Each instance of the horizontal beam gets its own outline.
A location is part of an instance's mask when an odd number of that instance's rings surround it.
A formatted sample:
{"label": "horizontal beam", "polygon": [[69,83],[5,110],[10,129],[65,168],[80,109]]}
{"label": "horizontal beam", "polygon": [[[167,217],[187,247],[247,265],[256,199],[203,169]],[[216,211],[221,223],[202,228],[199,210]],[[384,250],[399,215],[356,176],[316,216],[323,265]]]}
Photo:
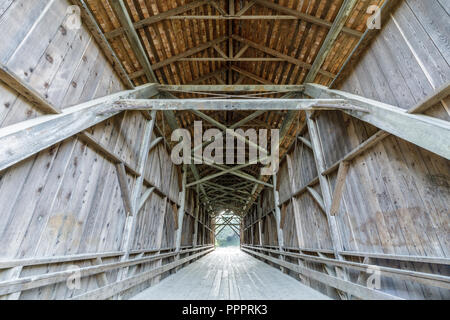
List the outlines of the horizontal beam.
{"label": "horizontal beam", "polygon": [[132,90],[121,92],[74,106],[63,110],[60,114],[43,116],[22,122],[6,127],[0,129],[0,171],[5,169],[47,148],[81,132],[121,112],[121,108],[113,103],[122,99],[133,98],[135,99],[152,97],[158,93],[156,85],[151,84],[147,84]]}
{"label": "horizontal beam", "polygon": [[256,57],[235,58],[206,57],[207,58],[183,58],[178,61],[187,62],[281,62],[286,60],[279,58]]}
{"label": "horizontal beam", "polygon": [[304,87],[300,85],[160,85],[159,88],[160,91],[186,91],[209,92],[275,92],[302,92],[304,89]]}
{"label": "horizontal beam", "polygon": [[168,17],[167,20],[301,20],[299,17],[290,15],[244,15],[240,16],[234,15],[185,15],[181,16],[176,16]]}
{"label": "horizontal beam", "polygon": [[305,94],[316,99],[322,98],[333,99],[346,99],[350,104],[369,109],[371,113],[362,113],[357,111],[345,110],[346,113],[396,136],[407,141],[450,160],[450,122],[428,116],[422,115],[411,114],[400,108],[343,91],[331,90],[326,87],[315,84],[306,84]]}
{"label": "horizontal beam", "polygon": [[[383,276],[417,282],[429,286],[434,286],[446,289],[450,289],[450,277],[442,275],[430,273],[414,271],[405,269],[399,269],[395,268],[356,262],[335,259],[322,256],[317,257],[300,253],[283,252],[282,255],[294,258],[299,258],[303,260],[318,263],[322,263],[326,265],[343,267],[364,272],[370,268],[374,269],[374,268],[378,269]],[[260,250],[269,253],[278,253],[279,251],[271,249],[254,248],[247,246],[243,246],[248,248]]]}
{"label": "horizontal beam", "polygon": [[[261,258],[271,262],[315,280],[358,297],[364,299],[372,299],[377,300],[382,299],[397,300],[401,300],[401,298],[394,296],[357,284],[341,279],[337,277],[328,275],[321,272],[310,269],[300,265],[284,261],[284,260],[273,257],[268,254],[264,254],[256,251],[262,249],[245,246],[240,250]],[[276,254],[280,254],[279,250]]]}
{"label": "horizontal beam", "polygon": [[346,100],[342,99],[175,99],[125,99],[116,102],[116,106],[124,110],[216,110],[230,111],[241,110],[295,110],[299,111],[348,110],[358,111],[362,113],[366,113],[367,109],[352,106],[348,104]]}

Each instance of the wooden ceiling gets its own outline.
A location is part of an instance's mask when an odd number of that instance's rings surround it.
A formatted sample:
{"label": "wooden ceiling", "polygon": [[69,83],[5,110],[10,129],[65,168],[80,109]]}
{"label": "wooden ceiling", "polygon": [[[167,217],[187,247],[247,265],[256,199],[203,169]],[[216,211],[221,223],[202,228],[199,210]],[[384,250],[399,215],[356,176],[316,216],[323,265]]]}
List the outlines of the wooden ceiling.
{"label": "wooden ceiling", "polygon": [[[381,6],[385,0],[177,0],[85,0],[86,4],[120,63],[134,86],[152,82],[171,85],[188,84],[218,85],[259,84],[302,84],[306,82],[313,82],[329,86],[340,72],[364,34],[369,16],[368,7],[374,5]],[[201,186],[199,191],[204,200],[213,202],[216,210],[242,208],[248,202],[243,211],[247,211],[264,186],[231,174],[225,174]],[[260,115],[246,124],[253,128],[280,128],[285,126],[285,136],[281,143],[280,154],[282,158],[295,140],[304,123],[304,114],[272,111]],[[176,126],[192,130],[194,121],[202,119],[187,111],[173,112],[172,123],[163,112],[158,114],[157,129],[169,146],[172,131]],[[224,111],[204,113],[227,127],[249,116],[251,112]],[[221,171],[208,165],[197,165],[189,171],[188,183]],[[260,177],[260,165],[245,167],[240,171],[264,182],[269,180],[270,176]],[[172,92],[172,98],[190,98],[211,97],[211,93],[178,92]],[[265,98],[282,97],[282,94],[270,93]]]}
{"label": "wooden ceiling", "polygon": [[[251,1],[235,0],[125,0],[125,5],[145,49],[157,79],[162,84],[189,84],[193,83],[210,84],[255,84],[259,83],[274,84],[301,84],[305,79],[342,5],[345,0],[255,0]],[[381,5],[383,0],[358,0],[353,8],[344,26],[313,82],[329,85],[355,47],[366,28],[366,22],[369,16],[367,10],[370,5]],[[149,82],[137,57],[111,4],[114,0],[86,0],[87,4],[133,82],[137,85]]]}

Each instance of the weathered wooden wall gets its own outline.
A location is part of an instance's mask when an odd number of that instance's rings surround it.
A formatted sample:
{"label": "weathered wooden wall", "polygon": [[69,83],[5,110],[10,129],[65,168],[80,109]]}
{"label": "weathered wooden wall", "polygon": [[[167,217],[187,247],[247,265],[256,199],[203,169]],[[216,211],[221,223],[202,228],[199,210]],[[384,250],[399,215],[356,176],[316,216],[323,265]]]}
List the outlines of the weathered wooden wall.
{"label": "weathered wooden wall", "polygon": [[[450,271],[447,265],[370,258],[370,254],[384,254],[427,257],[450,258],[449,218],[450,198],[450,162],[401,139],[389,136],[359,156],[350,163],[339,210],[336,216],[343,251],[370,253],[364,263],[435,274],[449,275]],[[407,111],[435,92],[450,79],[450,51],[449,42],[450,26],[448,1],[435,1],[407,0],[402,2],[346,80],[339,89],[401,107]],[[321,194],[318,181],[312,180],[320,174],[316,170],[312,150],[299,140],[289,155],[292,160],[293,177],[288,173],[289,161],[284,162],[278,174],[281,203],[287,206],[283,228],[286,247],[312,249],[316,256],[321,249],[333,249],[326,216],[305,186],[309,186]],[[326,169],[330,167],[377,132],[376,128],[339,112],[321,112],[316,118]],[[404,280],[382,276],[381,290],[396,296],[409,299],[449,299],[448,290]],[[429,116],[450,120],[450,96],[426,111]],[[266,230],[274,206],[271,191],[267,189],[262,195],[263,214],[270,214],[262,220]],[[272,229],[271,237],[265,234],[263,245],[276,246],[276,230]],[[337,169],[326,176],[333,190],[336,183]],[[349,271],[350,281],[357,282],[360,272]],[[299,220],[295,222],[293,208],[294,202],[298,206]],[[319,270],[323,265],[316,263],[308,266]],[[355,257],[346,257],[352,261],[363,261]],[[314,281],[309,284],[319,289]],[[307,132],[303,137],[310,140]],[[294,191],[296,196],[289,199]],[[251,243],[247,236],[246,243]]]}
{"label": "weathered wooden wall", "polygon": [[[103,263],[120,261],[126,217],[115,164],[74,136],[0,173],[0,257],[0,261],[93,253],[116,252],[115,256],[103,259]],[[85,27],[73,30],[66,27],[68,0],[45,0],[39,1],[17,0],[13,1],[0,1],[0,28],[2,32],[2,43],[0,47],[0,63],[7,67],[59,110],[125,89],[93,38]],[[145,250],[157,249],[145,255],[158,253],[158,249],[173,250],[175,234],[173,208],[179,201],[179,177],[165,148],[161,144],[151,151],[146,169],[145,178],[159,190],[153,193],[137,217],[138,221],[132,249],[139,251],[132,257],[143,257]],[[131,166],[136,167],[146,120],[140,112],[126,112],[88,130],[105,147]],[[0,82],[0,127],[5,127],[44,114],[19,95],[4,83]],[[14,299],[59,299],[72,297],[97,288],[99,284],[94,277],[83,277],[80,290],[69,290],[65,282],[26,291],[15,295]],[[88,266],[93,262],[89,259],[67,263],[11,268],[0,268],[0,276],[2,281],[65,270],[71,265]],[[189,194],[186,217],[183,226],[191,234],[183,238],[182,246],[192,246],[193,212],[193,194]],[[141,272],[174,260],[173,257],[141,265]],[[117,269],[106,272],[107,283],[115,283],[117,275]],[[127,175],[130,192],[135,184],[136,176]],[[206,238],[197,244],[212,243],[212,238]],[[199,226],[199,234],[206,233],[205,229]]]}

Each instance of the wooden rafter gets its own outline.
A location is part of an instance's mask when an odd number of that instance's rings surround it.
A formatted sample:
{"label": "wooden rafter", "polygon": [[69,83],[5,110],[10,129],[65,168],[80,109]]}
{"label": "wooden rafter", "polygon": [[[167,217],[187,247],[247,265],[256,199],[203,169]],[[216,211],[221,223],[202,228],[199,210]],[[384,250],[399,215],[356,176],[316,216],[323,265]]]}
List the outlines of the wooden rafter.
{"label": "wooden rafter", "polygon": [[[330,28],[332,27],[332,23],[328,21],[298,11],[294,9],[288,8],[267,0],[255,0],[257,4],[274,10],[282,13],[290,15],[295,16],[304,21],[315,24],[322,27]],[[356,37],[361,37],[362,33],[356,30],[350,28],[344,27],[343,30],[346,34]]]}
{"label": "wooden rafter", "polygon": [[[285,54],[279,52],[275,50],[262,45],[256,43],[250,40],[244,38],[237,35],[231,36],[237,41],[239,41],[251,47],[263,52],[274,56],[279,58],[283,61],[285,61],[306,69],[311,69],[313,66],[307,63]],[[330,78],[334,78],[335,76],[334,74],[324,70],[318,70],[319,73]]]}
{"label": "wooden rafter", "polygon": [[335,20],[328,33],[306,77],[304,82],[309,83],[314,81],[318,73],[327,56],[333,47],[339,35],[345,26],[345,24],[358,0],[345,0],[342,5]]}

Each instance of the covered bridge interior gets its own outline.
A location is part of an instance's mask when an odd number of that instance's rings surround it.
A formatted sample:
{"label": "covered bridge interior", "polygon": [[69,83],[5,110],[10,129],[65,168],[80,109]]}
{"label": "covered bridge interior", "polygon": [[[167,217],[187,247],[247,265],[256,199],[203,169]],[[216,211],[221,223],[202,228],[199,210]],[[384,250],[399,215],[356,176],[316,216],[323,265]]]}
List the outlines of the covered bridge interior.
{"label": "covered bridge interior", "polygon": [[[442,0],[187,0],[0,0],[0,299],[86,299],[174,298],[223,299],[450,299],[450,267],[449,209],[450,205],[450,47],[449,1]],[[216,250],[215,235],[227,226],[240,235],[240,250]],[[174,163],[173,155],[180,141],[177,132],[191,135],[190,163]],[[260,160],[279,153],[279,170],[266,174],[271,164]],[[252,130],[267,133],[267,143],[262,145],[245,134]],[[211,146],[213,161],[198,161]],[[258,150],[260,162],[251,161],[251,150]],[[217,129],[206,140],[201,137],[209,129]],[[238,164],[239,151],[247,161]],[[200,148],[193,140],[200,133]],[[270,134],[277,128],[278,138]]]}

